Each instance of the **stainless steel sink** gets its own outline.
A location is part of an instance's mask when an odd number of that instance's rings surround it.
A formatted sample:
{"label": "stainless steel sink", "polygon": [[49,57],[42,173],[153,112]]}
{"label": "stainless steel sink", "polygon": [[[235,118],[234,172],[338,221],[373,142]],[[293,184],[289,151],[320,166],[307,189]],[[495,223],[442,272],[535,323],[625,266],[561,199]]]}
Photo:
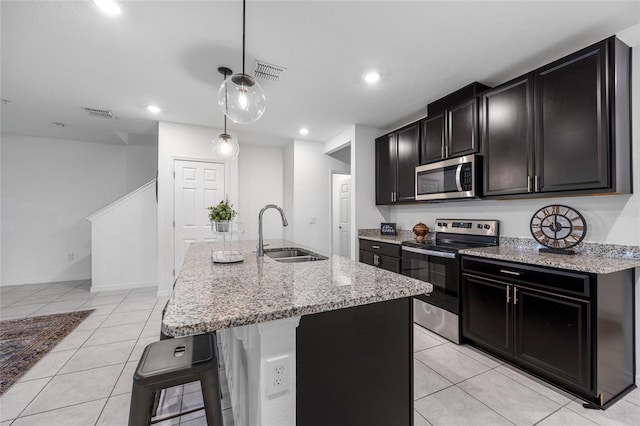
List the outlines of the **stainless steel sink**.
{"label": "stainless steel sink", "polygon": [[272,249],[265,249],[264,251],[266,255],[279,262],[288,263],[296,263],[324,260],[329,259],[326,257],[302,248],[274,248]]}

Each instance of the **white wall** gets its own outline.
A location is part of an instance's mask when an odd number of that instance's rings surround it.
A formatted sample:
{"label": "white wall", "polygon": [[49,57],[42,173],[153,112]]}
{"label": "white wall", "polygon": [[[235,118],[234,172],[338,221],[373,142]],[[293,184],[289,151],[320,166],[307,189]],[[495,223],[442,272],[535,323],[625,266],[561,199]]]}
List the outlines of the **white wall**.
{"label": "white wall", "polygon": [[[243,224],[244,232],[239,239],[257,240],[258,232],[258,213],[266,204],[275,204],[284,208],[283,203],[283,147],[270,147],[251,145],[242,145],[238,160],[238,180],[239,200],[237,209],[239,213],[237,220]],[[283,238],[283,227],[279,213],[274,210],[267,210],[263,216],[263,238]],[[289,213],[285,208],[285,214]]]}
{"label": "white wall", "polygon": [[283,180],[282,184],[283,190],[283,208],[285,213],[289,213],[289,225],[284,230],[284,238],[293,242],[294,236],[294,226],[293,222],[294,200],[294,154],[295,146],[294,142],[292,142],[283,148]]}
{"label": "white wall", "polygon": [[351,153],[350,172],[352,177],[351,186],[351,213],[352,217],[351,224],[351,258],[354,260],[358,259],[357,252],[358,247],[357,240],[357,229],[368,228],[378,228],[381,222],[388,222],[390,214],[388,206],[375,206],[375,138],[385,133],[384,130],[357,125],[353,125],[343,132],[324,143],[325,153],[333,153],[349,145]]}
{"label": "white wall", "polygon": [[[154,178],[157,151],[155,146],[122,146],[75,141],[2,134],[1,180],[2,216],[2,234],[0,255],[2,259],[1,285],[37,283],[91,278],[90,257],[91,250],[90,225],[86,217]],[[131,158],[135,158],[136,168],[129,167]],[[68,260],[68,254],[73,254],[73,260]]]}
{"label": "white wall", "polygon": [[[174,231],[173,227],[174,205],[174,183],[173,176],[175,159],[210,161],[216,161],[211,148],[211,141],[217,138],[223,130],[205,127],[165,122],[159,122],[158,129],[158,295],[163,296],[171,293],[173,283],[174,253]],[[238,207],[238,159],[225,163],[225,183],[229,199],[234,205]],[[240,156],[243,156],[243,147],[240,143]],[[236,139],[237,134],[229,132]]]}
{"label": "white wall", "polygon": [[[285,182],[285,193],[292,194],[290,203],[288,197],[285,196],[290,228],[285,231],[286,238],[321,251],[329,252],[331,248],[330,220],[331,216],[331,170],[349,172],[349,165],[324,154],[324,144],[319,142],[303,141],[295,140],[290,146],[285,147],[284,162],[285,167],[293,165],[293,174],[285,173],[290,180]],[[315,218],[315,224],[310,223],[310,218]],[[289,217],[289,212],[293,213]]]}
{"label": "white wall", "polygon": [[143,287],[157,286],[157,207],[155,193],[155,179],[150,182],[89,217],[91,224],[91,292],[127,289]]}

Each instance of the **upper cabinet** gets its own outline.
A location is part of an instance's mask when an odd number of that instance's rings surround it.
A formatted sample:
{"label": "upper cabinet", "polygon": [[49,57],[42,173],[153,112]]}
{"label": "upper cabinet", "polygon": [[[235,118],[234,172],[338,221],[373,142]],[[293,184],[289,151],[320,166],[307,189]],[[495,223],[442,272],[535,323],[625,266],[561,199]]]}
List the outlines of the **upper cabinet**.
{"label": "upper cabinet", "polygon": [[478,121],[478,94],[490,88],[477,82],[469,85],[428,105],[428,117],[422,121],[421,165],[450,158],[479,152]]}
{"label": "upper cabinet", "polygon": [[482,97],[481,109],[483,111],[484,123],[482,134],[484,149],[484,196],[526,193],[532,191],[532,178],[534,174],[533,147],[534,142],[533,117],[533,74],[528,74],[500,86],[486,93]]}
{"label": "upper cabinet", "polygon": [[482,136],[485,156],[484,197],[530,194],[541,195],[548,193],[627,193],[631,191],[630,130],[630,49],[614,36],[484,93],[481,101],[482,119]]}
{"label": "upper cabinet", "polygon": [[410,201],[415,201],[415,167],[419,165],[420,147],[420,128],[419,123],[415,123],[376,139],[376,205]]}

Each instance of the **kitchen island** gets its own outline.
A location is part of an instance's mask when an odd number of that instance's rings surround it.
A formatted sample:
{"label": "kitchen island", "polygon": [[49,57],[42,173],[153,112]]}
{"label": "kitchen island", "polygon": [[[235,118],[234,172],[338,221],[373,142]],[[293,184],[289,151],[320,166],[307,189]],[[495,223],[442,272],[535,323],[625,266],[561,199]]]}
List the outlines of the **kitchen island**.
{"label": "kitchen island", "polygon": [[[410,424],[413,416],[411,296],[432,291],[430,284],[337,256],[318,261],[299,263],[280,263],[266,256],[255,258],[255,241],[234,242],[234,248],[243,254],[245,261],[237,264],[211,264],[212,243],[194,243],[189,248],[162,323],[162,331],[167,335],[178,336],[218,331],[236,425]],[[284,240],[270,240],[268,248],[301,246]]]}

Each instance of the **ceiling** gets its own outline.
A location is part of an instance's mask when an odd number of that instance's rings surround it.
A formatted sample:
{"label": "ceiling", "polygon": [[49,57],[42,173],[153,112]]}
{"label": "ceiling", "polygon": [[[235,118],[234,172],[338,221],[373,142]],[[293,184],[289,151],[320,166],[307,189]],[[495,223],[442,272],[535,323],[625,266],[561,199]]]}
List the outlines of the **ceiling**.
{"label": "ceiling", "polygon": [[[252,69],[254,58],[288,68],[279,82],[260,81],[267,97],[267,110],[259,121],[246,125],[229,124],[229,128],[240,133],[240,143],[282,145],[293,139],[326,141],[354,124],[390,129],[426,114],[426,104],[475,80],[493,86],[640,22],[640,1],[497,2],[299,1],[262,1],[247,2],[246,67]],[[223,79],[216,69],[226,65],[236,72],[241,71],[242,1],[228,1],[121,1],[122,15],[115,17],[105,16],[89,1],[1,1],[1,96],[11,102],[2,106],[2,132],[8,133],[119,144],[153,143],[158,120],[221,128],[224,118],[217,104],[217,91]],[[117,119],[89,117],[81,107],[112,110]],[[374,68],[383,74],[377,85],[365,84],[361,75]],[[154,116],[144,108],[151,103],[164,109]],[[298,129],[304,126],[310,130],[308,136],[299,136]],[[65,128],[51,126],[53,122],[65,123]]]}

